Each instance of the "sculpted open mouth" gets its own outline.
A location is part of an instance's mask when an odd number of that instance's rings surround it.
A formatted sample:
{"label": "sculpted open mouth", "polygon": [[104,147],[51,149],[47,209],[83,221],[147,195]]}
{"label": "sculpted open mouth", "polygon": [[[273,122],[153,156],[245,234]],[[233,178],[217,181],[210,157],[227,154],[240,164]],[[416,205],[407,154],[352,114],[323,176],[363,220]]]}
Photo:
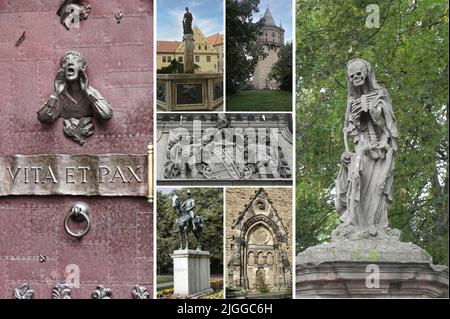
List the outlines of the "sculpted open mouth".
{"label": "sculpted open mouth", "polygon": [[66,73],[68,76],[72,76],[75,75],[75,69],[72,67],[68,67]]}
{"label": "sculpted open mouth", "polygon": [[354,86],[362,86],[360,85],[364,84],[364,80],[362,79],[355,79],[353,83],[354,83]]}

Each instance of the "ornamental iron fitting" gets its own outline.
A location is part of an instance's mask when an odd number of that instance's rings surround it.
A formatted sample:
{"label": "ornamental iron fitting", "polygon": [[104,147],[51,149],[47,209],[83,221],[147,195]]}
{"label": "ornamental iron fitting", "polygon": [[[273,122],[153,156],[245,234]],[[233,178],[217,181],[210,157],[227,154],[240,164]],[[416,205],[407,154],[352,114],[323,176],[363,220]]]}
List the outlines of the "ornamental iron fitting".
{"label": "ornamental iron fitting", "polygon": [[104,286],[100,285],[98,285],[94,291],[92,293],[92,299],[112,299],[112,290],[109,288],[105,288]]}
{"label": "ornamental iron fitting", "polygon": [[[64,228],[67,233],[71,236],[79,240],[83,238],[89,231],[91,226],[90,215],[91,211],[88,205],[82,202],[76,202],[71,208],[69,212],[66,216],[64,220]],[[85,224],[84,228],[78,229],[77,231],[73,231],[69,226],[70,222],[81,224],[81,222]]]}

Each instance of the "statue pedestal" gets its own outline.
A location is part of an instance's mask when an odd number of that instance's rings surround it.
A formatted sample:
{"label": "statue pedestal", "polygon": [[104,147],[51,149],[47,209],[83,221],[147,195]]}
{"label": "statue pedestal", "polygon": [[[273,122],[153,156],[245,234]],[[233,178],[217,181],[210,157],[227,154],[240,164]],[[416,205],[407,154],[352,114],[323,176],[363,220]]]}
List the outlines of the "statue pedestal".
{"label": "statue pedestal", "polygon": [[223,108],[223,74],[217,73],[198,73],[194,74],[157,74],[157,109],[163,111],[221,111]]}
{"label": "statue pedestal", "polygon": [[212,292],[210,284],[210,254],[208,251],[186,250],[175,250],[171,256],[173,260],[174,278],[174,294],[180,296],[184,297]]}
{"label": "statue pedestal", "polygon": [[397,239],[381,238],[373,238],[349,239],[343,238],[308,248],[296,257],[296,298],[435,298],[448,296],[448,267],[433,265],[430,255],[424,250],[414,244],[401,242]]}
{"label": "statue pedestal", "polygon": [[195,43],[193,34],[184,34],[183,38],[184,46],[184,73],[186,74],[190,74],[194,73],[194,49]]}

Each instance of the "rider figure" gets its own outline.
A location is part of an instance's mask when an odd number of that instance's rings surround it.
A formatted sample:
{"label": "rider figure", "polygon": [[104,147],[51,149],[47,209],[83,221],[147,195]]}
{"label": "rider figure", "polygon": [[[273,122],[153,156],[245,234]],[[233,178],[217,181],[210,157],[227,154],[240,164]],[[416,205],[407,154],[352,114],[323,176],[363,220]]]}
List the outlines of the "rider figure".
{"label": "rider figure", "polygon": [[195,219],[195,212],[194,214],[195,203],[194,199],[191,198],[191,193],[189,189],[187,192],[187,199],[183,202],[182,207],[191,217],[191,219],[193,231],[196,231],[196,226],[194,221]]}

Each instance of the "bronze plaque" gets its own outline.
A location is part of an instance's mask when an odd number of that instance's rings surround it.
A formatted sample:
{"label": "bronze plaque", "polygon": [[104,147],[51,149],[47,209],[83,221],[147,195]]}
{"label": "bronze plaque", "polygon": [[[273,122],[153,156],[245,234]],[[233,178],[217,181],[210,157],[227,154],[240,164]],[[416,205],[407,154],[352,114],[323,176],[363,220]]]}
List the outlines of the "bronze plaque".
{"label": "bronze plaque", "polygon": [[203,87],[201,83],[194,83],[192,84],[177,84],[176,89],[177,95],[177,104],[202,104],[203,102]]}
{"label": "bronze plaque", "polygon": [[105,155],[22,155],[0,156],[0,196],[17,195],[71,195],[92,196],[96,195],[107,196],[147,196],[147,155],[103,154]]}

